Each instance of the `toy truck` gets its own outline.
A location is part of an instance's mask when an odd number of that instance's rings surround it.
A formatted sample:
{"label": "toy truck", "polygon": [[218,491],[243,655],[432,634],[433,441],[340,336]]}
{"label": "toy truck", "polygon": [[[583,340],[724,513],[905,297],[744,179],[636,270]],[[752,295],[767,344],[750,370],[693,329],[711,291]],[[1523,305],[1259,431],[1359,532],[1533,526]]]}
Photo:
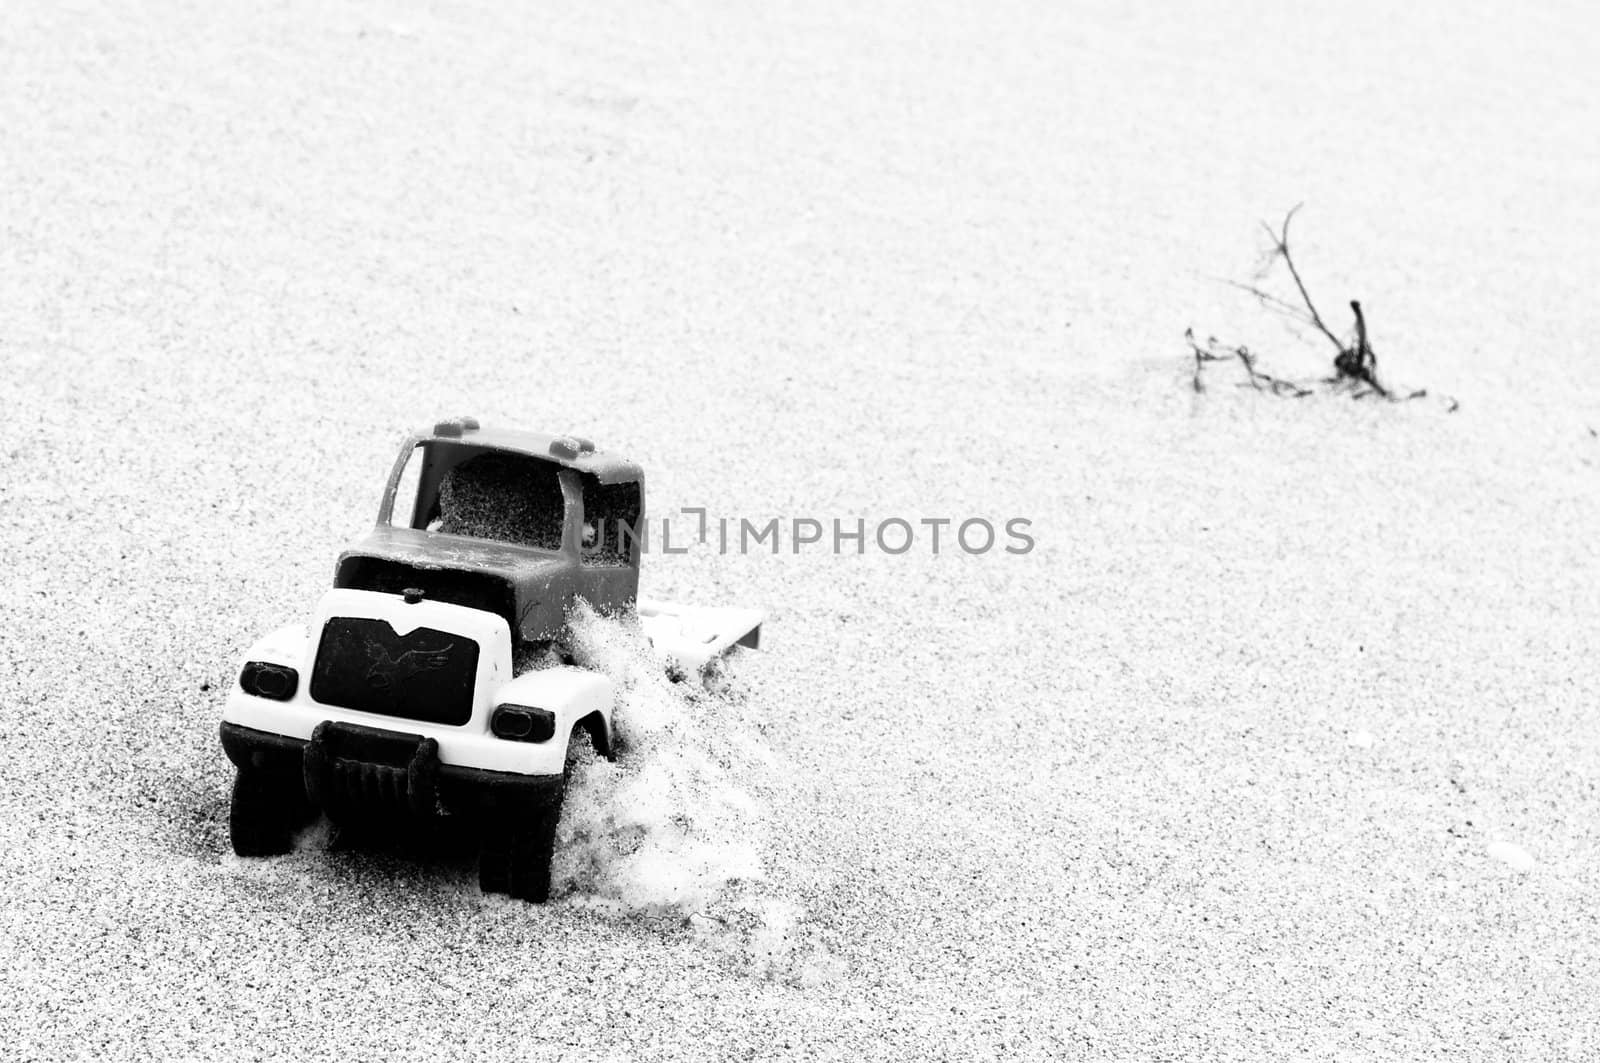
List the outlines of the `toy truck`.
{"label": "toy truck", "polygon": [[306,625],[272,631],[248,650],[223,711],[221,746],[237,769],[229,821],[231,846],[241,857],[283,854],[320,809],[336,823],[469,822],[480,838],[479,871],[481,890],[536,902],[547,900],[556,829],[573,759],[586,743],[604,758],[618,753],[612,713],[617,690],[605,675],[574,665],[566,654],[569,610],[580,597],[602,612],[636,612],[646,636],[676,668],[690,674],[737,646],[758,646],[762,614],[752,610],[684,607],[638,601],[644,478],[638,464],[600,451],[587,439],[481,427],[473,418],[459,418],[407,439],[389,477],[374,529],[338,558],[333,581]]}

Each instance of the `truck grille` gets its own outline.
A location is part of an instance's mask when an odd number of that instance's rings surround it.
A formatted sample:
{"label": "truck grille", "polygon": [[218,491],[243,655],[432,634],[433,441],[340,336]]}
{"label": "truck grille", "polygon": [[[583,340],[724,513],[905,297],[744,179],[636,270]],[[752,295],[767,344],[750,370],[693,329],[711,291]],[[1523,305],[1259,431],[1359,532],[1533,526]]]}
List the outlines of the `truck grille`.
{"label": "truck grille", "polygon": [[422,626],[401,637],[388,623],[380,619],[333,617],[324,626],[313,671],[310,690],[312,698],[321,703],[365,712],[448,725],[465,724],[471,716],[479,650],[475,639]]}

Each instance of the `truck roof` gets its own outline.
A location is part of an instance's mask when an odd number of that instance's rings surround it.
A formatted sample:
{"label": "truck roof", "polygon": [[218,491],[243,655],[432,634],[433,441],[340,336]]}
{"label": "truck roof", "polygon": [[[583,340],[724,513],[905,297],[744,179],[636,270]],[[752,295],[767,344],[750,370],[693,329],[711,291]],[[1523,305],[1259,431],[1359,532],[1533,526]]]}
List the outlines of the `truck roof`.
{"label": "truck roof", "polygon": [[644,474],[638,464],[622,456],[599,450],[591,440],[576,435],[554,435],[531,431],[481,426],[475,418],[464,417],[435,424],[431,430],[416,433],[411,444],[437,442],[519,453],[544,460],[594,476],[602,485],[640,481]]}

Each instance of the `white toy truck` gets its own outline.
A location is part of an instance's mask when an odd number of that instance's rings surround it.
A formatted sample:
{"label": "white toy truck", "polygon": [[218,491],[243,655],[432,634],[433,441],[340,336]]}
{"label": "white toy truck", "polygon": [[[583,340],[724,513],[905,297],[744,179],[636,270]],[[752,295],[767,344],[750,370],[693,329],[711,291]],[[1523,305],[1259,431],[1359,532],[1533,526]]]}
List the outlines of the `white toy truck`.
{"label": "white toy truck", "polygon": [[569,609],[580,596],[602,613],[636,610],[647,637],[677,667],[692,674],[734,646],[757,646],[762,615],[752,610],[674,607],[637,601],[644,480],[639,466],[575,437],[483,428],[463,417],[408,438],[391,473],[373,531],[339,557],[332,589],[323,596],[306,626],[285,626],[251,646],[225,704],[221,744],[237,770],[230,816],[230,843],[241,857],[283,854],[320,809],[337,823],[428,820],[443,816],[471,821],[480,835],[480,887],[538,903],[549,897],[551,857],[571,758],[582,742],[614,758],[613,683],[604,675],[561,662]]}

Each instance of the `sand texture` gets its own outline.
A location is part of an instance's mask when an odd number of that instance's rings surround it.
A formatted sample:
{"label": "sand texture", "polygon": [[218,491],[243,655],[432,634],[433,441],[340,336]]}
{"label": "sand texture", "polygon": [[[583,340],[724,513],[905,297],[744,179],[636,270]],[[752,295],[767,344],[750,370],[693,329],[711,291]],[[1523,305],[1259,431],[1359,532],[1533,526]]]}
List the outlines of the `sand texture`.
{"label": "sand texture", "polygon": [[[0,1056],[5,1059],[624,1060],[640,1059],[1595,1060],[1600,1052],[1600,401],[1595,294],[1600,271],[1600,21],[1585,4],[1252,5],[996,4],[41,3],[0,4],[0,746]],[[368,528],[404,432],[452,415],[589,437],[642,463],[655,520],[692,506],[724,518],[865,522],[867,541],[723,554],[682,516],[644,560],[652,598],[768,608],[764,644],[700,691],[664,681],[627,625],[587,620],[582,653],[622,684],[633,759],[586,765],[548,907],[480,897],[470,854],[352,850],[317,828],[282,860],[237,860],[226,841],[230,769],[216,739],[222,700],[251,641],[312,608],[340,549]],[[1222,280],[1251,280],[1272,222],[1298,202],[1296,256],[1339,330],[1361,298],[1386,378],[1431,397],[1394,405],[1324,392],[1292,401],[1254,392],[1218,364],[1196,395],[1183,330],[1249,345],[1275,373],[1315,382],[1332,353]],[[986,518],[1002,531],[989,552],[928,548],[923,518]],[[871,533],[890,517],[912,522],[914,548],[887,554]],[[1032,551],[1005,553],[1009,519],[1027,519]]]}

